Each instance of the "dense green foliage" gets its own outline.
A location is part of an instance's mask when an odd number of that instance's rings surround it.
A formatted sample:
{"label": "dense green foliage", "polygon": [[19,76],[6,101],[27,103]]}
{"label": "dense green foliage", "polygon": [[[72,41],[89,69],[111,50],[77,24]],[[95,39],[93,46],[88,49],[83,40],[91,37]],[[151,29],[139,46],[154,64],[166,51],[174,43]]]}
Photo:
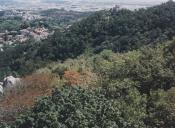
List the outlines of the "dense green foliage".
{"label": "dense green foliage", "polygon": [[[87,127],[88,128],[92,127],[101,128],[115,127],[124,128],[137,128],[144,127],[143,118],[145,115],[145,111],[142,106],[144,106],[144,98],[140,97],[138,91],[132,87],[128,85],[127,89],[129,90],[127,95],[123,95],[121,90],[123,87],[115,90],[115,94],[118,95],[118,98],[112,98],[103,90],[91,90],[78,88],[74,88],[69,86],[66,86],[61,89],[56,89],[53,93],[51,97],[42,98],[28,114],[20,117],[12,127],[17,128],[28,128],[32,127],[39,128],[43,127],[52,128],[83,128]],[[134,102],[129,102],[132,100]]]}
{"label": "dense green foliage", "polygon": [[[9,73],[26,75],[52,61],[62,60],[61,66],[53,69],[51,65],[47,71],[61,76],[60,79],[62,79],[66,70],[70,68],[63,62],[68,58],[73,58],[77,61],[79,61],[76,73],[80,73],[82,69],[87,67],[98,76],[98,80],[93,86],[80,88],[78,84],[74,86],[68,85],[54,89],[51,96],[40,98],[36,103],[33,108],[19,117],[13,123],[0,125],[0,127],[19,128],[97,128],[171,128],[175,127],[175,78],[175,70],[174,66],[175,60],[175,41],[164,41],[171,40],[175,34],[175,2],[170,1],[164,4],[146,9],[142,9],[134,11],[124,10],[118,10],[112,9],[109,11],[100,11],[81,21],[74,24],[69,28],[57,31],[49,39],[42,42],[35,42],[31,41],[23,45],[17,45],[12,48],[6,48],[5,51],[0,53],[0,61],[1,77]],[[85,62],[75,58],[83,53],[86,58]],[[68,63],[74,65],[75,60]],[[89,55],[93,55],[91,58]]]}
{"label": "dense green foliage", "polygon": [[[103,51],[101,50],[106,49],[110,49],[116,52],[121,52],[135,49],[139,48],[144,45],[151,44],[155,44],[156,42],[160,42],[168,39],[172,39],[174,35],[174,23],[175,2],[169,1],[168,3],[146,9],[142,9],[135,11],[131,11],[123,9],[119,10],[112,9],[109,11],[102,11],[98,12],[79,22],[73,25],[64,33],[56,32],[52,39],[51,38],[52,46],[56,46],[56,53],[54,53],[55,57],[63,59],[65,57],[69,56],[71,57],[69,52],[73,55],[79,54],[76,51],[68,51],[71,49],[74,49],[74,45],[79,45],[79,51],[82,52],[88,47],[92,47],[95,52]],[[64,50],[64,57],[58,55],[63,54],[63,52],[59,50]],[[71,41],[71,46],[69,42],[69,41]]]}
{"label": "dense green foliage", "polygon": [[16,17],[12,18],[0,18],[0,32],[4,32],[6,30],[11,31],[15,31],[20,30],[21,25],[22,23],[22,19],[19,17]]}
{"label": "dense green foliage", "polygon": [[[140,50],[126,53],[118,56],[110,51],[104,51],[99,55],[94,58],[95,66],[94,64],[95,70],[100,73],[98,74],[103,76],[103,83],[102,85],[105,89],[110,90],[109,94],[115,95],[115,89],[109,85],[115,85],[116,82],[119,85],[128,78],[130,80],[125,86],[132,82],[136,83],[135,86],[139,91],[141,95],[146,94],[147,98],[146,102],[146,108],[145,106],[147,116],[144,121],[146,126],[151,128],[156,127],[161,127],[165,128],[174,127],[174,110],[173,112],[174,106],[174,101],[168,102],[168,98],[172,97],[167,95],[170,93],[168,92],[175,84],[175,75],[174,68],[172,68],[174,58],[169,49],[170,47],[172,50],[173,43],[167,46],[159,45],[153,48],[149,47],[145,47]],[[174,90],[171,91],[174,92]]]}
{"label": "dense green foliage", "polygon": [[[19,117],[11,126],[13,128],[23,128],[32,127],[36,128],[45,127],[61,128],[63,127],[67,128],[102,127],[137,128],[146,128],[144,127],[153,128],[165,128],[174,127],[175,116],[174,107],[175,109],[174,100],[175,73],[171,65],[172,65],[173,54],[168,49],[173,47],[175,43],[169,42],[168,43],[159,45],[152,47],[148,46],[135,51],[124,53],[115,53],[109,50],[105,50],[99,54],[87,58],[86,62],[100,78],[100,82],[93,87],[85,88],[73,87],[69,85],[64,86],[61,88],[57,88],[50,97],[41,98],[30,111]],[[66,70],[66,65],[64,64]]]}
{"label": "dense green foliage", "polygon": [[[14,55],[12,61],[13,63],[19,60],[28,60],[29,57],[31,61],[35,61],[31,58],[35,57],[36,62],[38,59],[43,61],[48,60],[64,60],[68,58],[73,58],[83,53],[88,49],[91,49],[91,51],[96,52],[102,51],[104,49],[110,49],[116,52],[122,52],[139,48],[145,45],[155,44],[156,42],[160,42],[171,39],[175,35],[174,28],[175,18],[174,20],[175,8],[175,2],[171,1],[166,3],[158,6],[157,6],[146,9],[142,9],[134,11],[124,10],[126,9],[118,10],[112,9],[109,11],[99,11],[85,19],[72,25],[71,27],[64,30],[57,30],[54,35],[47,40],[41,43],[33,44],[27,43],[26,46],[15,46],[14,50],[8,49],[3,53],[0,54]],[[1,58],[3,63],[12,71],[17,71],[22,70],[19,68],[18,69],[11,63],[7,64],[6,60],[9,60],[7,55],[6,58]],[[18,55],[11,54],[11,51],[16,51],[20,47],[33,47],[23,51]],[[21,61],[18,63],[19,67],[26,64],[26,61]],[[34,49],[35,52],[31,53],[30,49]]]}

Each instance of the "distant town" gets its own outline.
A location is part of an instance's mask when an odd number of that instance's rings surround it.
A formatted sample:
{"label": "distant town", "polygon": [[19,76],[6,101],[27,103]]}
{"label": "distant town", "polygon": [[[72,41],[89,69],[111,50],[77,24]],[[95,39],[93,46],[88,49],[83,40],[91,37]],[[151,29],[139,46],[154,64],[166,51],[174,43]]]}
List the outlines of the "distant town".
{"label": "distant town", "polygon": [[[127,8],[133,10],[133,9],[137,9],[141,7],[144,8],[152,6],[159,3],[148,4],[150,3],[139,3],[141,4],[131,3],[133,4],[127,3],[117,2],[112,0],[111,2],[99,2],[101,1],[88,2],[88,0],[82,1],[71,1],[71,0],[55,2],[56,1],[49,1],[45,0],[45,2],[38,1],[26,2],[20,2],[9,0],[0,0],[0,13],[1,21],[6,20],[6,22],[10,20],[8,19],[14,19],[11,21],[15,22],[14,21],[19,18],[22,22],[31,22],[45,18],[47,21],[49,18],[49,24],[50,22],[50,18],[54,19],[59,18],[59,20],[63,17],[64,21],[67,18],[68,20],[73,19],[78,19],[84,16],[81,16],[86,14],[81,14],[81,12],[92,12],[102,10],[106,10],[112,8]],[[0,28],[0,51],[4,45],[11,45],[17,43],[15,42],[21,43],[25,42],[29,39],[33,39],[39,41],[43,39],[45,39],[50,35],[54,33],[54,31],[50,30],[46,27],[41,25],[32,27],[29,25],[24,24],[23,23],[24,27],[23,26],[17,29],[4,29]],[[56,13],[51,9],[62,10],[61,12]],[[50,13],[43,16],[41,13],[42,11],[46,11],[46,13]],[[46,10],[51,10],[52,14],[48,11]],[[68,27],[71,25],[69,24],[66,26]],[[52,17],[48,17],[50,16],[48,15],[52,15]],[[54,21],[54,22],[58,22],[59,21]],[[16,27],[15,25],[12,26]],[[60,21],[62,23],[63,21]]]}
{"label": "distant town", "polygon": [[46,39],[48,37],[49,33],[47,29],[43,28],[37,28],[33,30],[33,29],[29,27],[30,28],[24,29],[19,30],[21,31],[9,31],[5,30],[7,31],[3,33],[0,33],[0,46],[1,48],[4,44],[11,45],[16,42],[22,43],[26,41],[30,38],[32,38],[38,41],[42,39]]}
{"label": "distant town", "polygon": [[36,41],[40,41],[44,39],[47,39],[48,36],[53,34],[55,29],[59,28],[57,27],[63,28],[63,25],[65,29],[70,27],[71,26],[71,22],[79,20],[81,18],[85,17],[90,13],[83,12],[71,11],[67,11],[63,8],[59,9],[44,9],[38,8],[34,10],[27,8],[29,9],[18,9],[14,7],[13,9],[8,10],[9,6],[13,6],[8,4],[6,6],[4,5],[3,7],[7,7],[7,9],[3,8],[5,9],[0,10],[0,51],[3,51],[2,47],[15,45],[21,43],[26,43],[29,39],[33,39]]}

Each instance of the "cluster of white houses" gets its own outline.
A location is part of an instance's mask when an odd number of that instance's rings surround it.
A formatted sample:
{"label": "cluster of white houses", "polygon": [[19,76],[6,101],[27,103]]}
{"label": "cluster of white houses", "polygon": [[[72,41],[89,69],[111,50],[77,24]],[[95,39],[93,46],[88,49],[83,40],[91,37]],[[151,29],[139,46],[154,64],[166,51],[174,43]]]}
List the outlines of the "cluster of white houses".
{"label": "cluster of white houses", "polygon": [[5,31],[4,33],[0,33],[0,47],[1,47],[6,44],[9,45],[13,44],[14,43],[21,43],[25,42],[30,38],[32,38],[38,41],[44,39],[45,39],[49,36],[49,32],[48,29],[42,28],[36,28],[34,29],[30,28],[26,28],[28,29],[23,29],[19,31]]}

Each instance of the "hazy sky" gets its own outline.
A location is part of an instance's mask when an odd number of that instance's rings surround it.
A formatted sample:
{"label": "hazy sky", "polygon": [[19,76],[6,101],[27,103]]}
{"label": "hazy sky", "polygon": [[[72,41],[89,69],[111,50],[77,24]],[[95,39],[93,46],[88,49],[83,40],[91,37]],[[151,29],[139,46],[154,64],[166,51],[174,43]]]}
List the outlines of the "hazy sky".
{"label": "hazy sky", "polygon": [[[32,7],[37,7],[39,5],[48,8],[54,8],[58,5],[54,4],[55,1],[57,2],[62,1],[67,1],[70,3],[64,3],[68,5],[60,4],[61,7],[64,7],[69,10],[70,9],[72,9],[72,6],[70,5],[78,5],[80,6],[76,8],[75,11],[86,11],[91,8],[89,7],[92,6],[95,8],[102,9],[106,9],[114,7],[115,5],[119,5],[122,8],[127,8],[132,10],[135,9],[141,8],[148,7],[160,4],[164,2],[167,2],[168,0],[0,0],[0,4],[1,2],[2,1],[11,1],[20,2],[24,2],[27,4],[22,4]],[[53,1],[53,3],[51,2],[51,4],[50,5],[46,5],[49,3],[48,1]],[[44,1],[47,1],[47,4],[46,3],[42,4],[40,3]]]}
{"label": "hazy sky", "polygon": [[[96,1],[101,2],[128,2],[133,3],[131,2],[137,3],[135,2],[139,3],[143,3],[143,2],[142,0],[95,0],[95,1]],[[146,2],[147,4],[147,2],[151,3],[156,2],[165,2],[168,0],[145,0],[144,2]],[[39,2],[43,0],[17,0],[15,1],[26,2],[24,1],[31,2]],[[66,0],[65,1],[75,1],[73,2],[78,1],[85,1],[94,2],[94,1],[94,0]],[[57,0],[59,1],[63,1],[65,0]]]}
{"label": "hazy sky", "polygon": [[[82,2],[82,3],[86,2],[90,2],[94,3],[96,2],[100,2],[104,3],[102,2],[109,3],[114,3],[118,4],[116,3],[132,4],[152,4],[152,5],[156,4],[160,4],[160,3],[168,1],[169,0],[53,0],[56,1],[67,1],[75,3],[76,2]],[[24,2],[36,4],[41,2],[45,0],[14,0],[12,1]],[[46,0],[49,1],[53,1],[51,0]],[[0,0],[1,1],[3,0]]]}

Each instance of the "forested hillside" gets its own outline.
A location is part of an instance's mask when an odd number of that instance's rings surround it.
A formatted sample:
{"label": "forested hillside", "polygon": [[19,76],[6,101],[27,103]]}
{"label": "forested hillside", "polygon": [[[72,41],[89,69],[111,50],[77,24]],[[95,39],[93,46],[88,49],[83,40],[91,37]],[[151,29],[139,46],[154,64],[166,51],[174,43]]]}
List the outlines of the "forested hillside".
{"label": "forested hillside", "polygon": [[[56,31],[54,35],[47,40],[43,42],[34,43],[33,41],[24,45],[20,45],[13,48],[8,48],[4,53],[0,53],[1,59],[0,64],[0,68],[8,68],[9,71],[16,71],[21,73],[19,74],[25,74],[23,67],[29,66],[27,67],[32,70],[28,71],[29,72],[38,67],[35,62],[36,61],[38,62],[48,60],[64,60],[68,58],[72,58],[76,57],[86,51],[89,51],[97,53],[105,49],[110,49],[116,52],[124,52],[135,49],[139,48],[145,45],[150,45],[167,40],[171,40],[175,33],[174,25],[175,23],[175,2],[171,1],[167,3],[157,6],[146,9],[142,9],[135,11],[131,11],[124,9],[119,10],[113,9],[109,11],[101,11],[96,13],[81,21],[74,24],[69,28],[64,31]],[[33,65],[34,62],[36,65]]]}
{"label": "forested hillside", "polygon": [[114,8],[108,11],[99,11],[84,19],[62,30],[58,30],[46,40],[39,42],[30,41],[22,45],[17,45],[12,48],[6,48],[4,52],[0,52],[0,72],[1,77],[8,74],[12,74],[17,76],[21,76],[22,80],[21,84],[16,89],[8,90],[0,101],[0,128],[174,128],[175,126],[175,45],[175,11],[175,2],[170,1],[161,5],[145,9],[130,11],[125,9],[117,10]]}
{"label": "forested hillside", "polygon": [[[39,128],[43,127],[54,128],[80,128],[89,127],[106,128],[110,127],[129,128],[167,128],[174,127],[175,115],[174,109],[175,81],[175,71],[173,67],[174,63],[174,48],[175,42],[167,42],[164,44],[159,44],[152,48],[147,46],[135,51],[123,53],[115,53],[110,50],[106,50],[91,57],[84,55],[79,56],[77,59],[69,59],[62,63],[56,62],[49,64],[45,67],[35,71],[35,73],[25,77],[24,80],[25,81],[24,85],[20,85],[18,89],[9,91],[1,102],[0,105],[0,110],[1,114],[0,119],[3,122],[0,126],[3,128],[9,127],[10,128]],[[36,96],[46,96],[41,98],[34,104]],[[32,106],[32,110],[26,111],[26,109]],[[55,87],[54,91],[50,90]],[[22,112],[24,115],[19,116]]]}

